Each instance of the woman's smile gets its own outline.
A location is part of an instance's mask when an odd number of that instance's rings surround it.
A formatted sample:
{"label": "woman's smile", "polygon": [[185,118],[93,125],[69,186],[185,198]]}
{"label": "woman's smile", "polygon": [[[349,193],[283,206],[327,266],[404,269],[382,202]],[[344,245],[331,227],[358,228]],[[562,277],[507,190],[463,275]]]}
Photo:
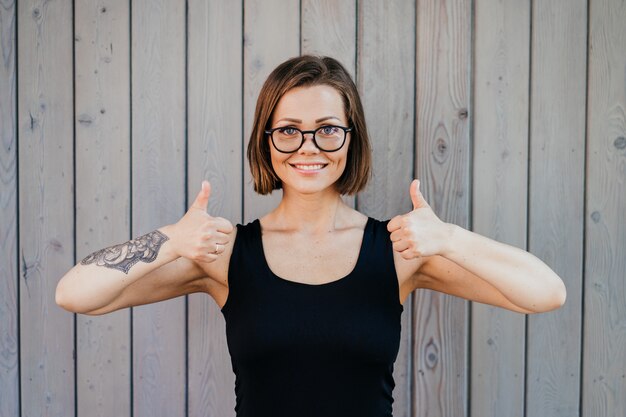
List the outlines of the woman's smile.
{"label": "woman's smile", "polygon": [[305,175],[313,175],[317,174],[323,170],[328,164],[324,162],[293,162],[289,164],[299,173]]}

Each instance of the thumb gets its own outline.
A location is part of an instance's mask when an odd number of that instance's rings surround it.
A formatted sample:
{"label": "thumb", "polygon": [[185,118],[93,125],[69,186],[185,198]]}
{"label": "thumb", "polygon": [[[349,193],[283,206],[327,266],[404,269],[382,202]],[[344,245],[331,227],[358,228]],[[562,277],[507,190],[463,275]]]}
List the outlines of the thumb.
{"label": "thumb", "polygon": [[410,193],[413,206],[413,210],[420,208],[428,206],[424,198],[419,190],[420,181],[416,179],[411,182],[410,188]]}
{"label": "thumb", "polygon": [[211,189],[210,183],[204,179],[202,182],[202,187],[191,207],[202,210],[207,211],[209,198],[210,197]]}

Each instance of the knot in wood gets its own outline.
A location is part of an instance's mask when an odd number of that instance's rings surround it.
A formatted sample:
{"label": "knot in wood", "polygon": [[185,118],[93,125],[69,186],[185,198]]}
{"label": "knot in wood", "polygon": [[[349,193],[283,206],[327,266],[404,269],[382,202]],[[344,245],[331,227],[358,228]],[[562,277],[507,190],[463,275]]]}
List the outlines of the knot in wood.
{"label": "knot in wood", "polygon": [[592,211],[591,217],[594,222],[594,223],[598,223],[600,220],[601,216],[599,212],[598,211],[594,211],[593,213]]}
{"label": "knot in wood", "polygon": [[445,139],[441,137],[437,138],[437,139],[435,143],[435,147],[436,151],[434,156],[436,161],[441,164],[446,160],[448,151],[448,147],[447,143]]}
{"label": "knot in wood", "polygon": [[431,339],[426,346],[425,351],[425,362],[428,369],[433,369],[437,366],[438,362],[439,354],[439,350],[437,346],[432,339]]}
{"label": "knot in wood", "polygon": [[90,115],[86,114],[81,114],[78,118],[79,125],[80,124],[84,126],[90,126],[93,121],[92,117]]}

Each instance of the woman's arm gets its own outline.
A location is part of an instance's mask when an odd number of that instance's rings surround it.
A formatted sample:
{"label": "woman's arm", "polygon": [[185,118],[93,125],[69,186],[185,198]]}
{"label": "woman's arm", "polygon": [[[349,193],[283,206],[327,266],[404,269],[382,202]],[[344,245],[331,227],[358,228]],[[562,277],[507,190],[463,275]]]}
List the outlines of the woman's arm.
{"label": "woman's arm", "polygon": [[[226,219],[210,217],[206,211],[211,186],[206,182],[188,212],[176,224],[165,226],[135,239],[94,252],[77,264],[59,281],[56,291],[56,301],[58,305],[72,312],[88,314],[101,314],[125,307],[163,300],[202,290],[201,279],[207,276],[206,265],[215,261],[229,242],[232,225]],[[221,245],[219,254],[214,253],[217,244]]]}
{"label": "woman's arm", "polygon": [[418,188],[419,182],[411,184],[411,195],[415,209],[406,215],[394,218],[389,225],[394,248],[405,259],[412,259],[418,257],[427,257],[416,273],[415,285],[459,296],[467,299],[503,307],[514,311],[531,313],[548,311],[558,308],[565,302],[566,290],[561,278],[544,263],[532,254],[516,247],[504,244],[472,232],[455,225],[445,223],[439,220],[425,201]]}

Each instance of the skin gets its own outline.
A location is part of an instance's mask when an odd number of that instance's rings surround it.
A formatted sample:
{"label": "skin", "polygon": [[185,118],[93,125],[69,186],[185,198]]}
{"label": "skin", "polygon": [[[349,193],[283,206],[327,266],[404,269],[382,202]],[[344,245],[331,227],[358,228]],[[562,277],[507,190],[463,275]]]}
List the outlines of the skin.
{"label": "skin", "polygon": [[[527,314],[553,310],[564,304],[566,293],[562,280],[544,263],[529,252],[490,239],[439,219],[419,191],[419,181],[414,180],[409,187],[414,210],[393,218],[388,226],[394,250],[394,261],[400,289],[399,300],[402,304],[411,292],[418,288],[425,288]],[[58,284],[56,298],[58,304],[69,311],[97,315],[127,307],[155,302],[195,292],[210,294],[221,309],[228,297],[228,265],[237,231],[228,220],[210,215],[207,211],[211,188],[207,181],[203,181],[201,190],[186,214],[177,223],[157,229],[168,238],[153,241],[150,256],[144,255],[129,268],[103,266],[94,261],[103,250],[94,253],[70,270]],[[272,166],[283,184],[283,198],[275,209],[260,219],[264,252],[270,269],[282,279],[317,285],[343,278],[355,267],[367,217],[343,203],[334,185],[344,170],[351,137],[349,133],[344,146],[336,152],[322,152],[314,144],[310,134],[306,135],[304,144],[297,152],[286,154],[276,151],[269,140]],[[270,127],[289,126],[309,131],[326,124],[348,126],[341,96],[331,87],[324,85],[291,89],[281,98],[274,112]],[[123,251],[138,243],[138,239],[111,248]],[[320,169],[304,170],[303,165],[323,165]]]}

